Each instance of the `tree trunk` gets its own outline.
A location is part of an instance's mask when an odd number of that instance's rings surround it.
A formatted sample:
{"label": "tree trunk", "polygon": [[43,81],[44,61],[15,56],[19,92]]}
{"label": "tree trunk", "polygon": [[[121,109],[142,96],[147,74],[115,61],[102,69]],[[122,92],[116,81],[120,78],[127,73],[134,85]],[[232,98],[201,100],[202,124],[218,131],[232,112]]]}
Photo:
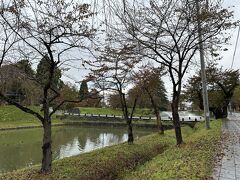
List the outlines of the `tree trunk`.
{"label": "tree trunk", "polygon": [[210,111],[212,111],[214,115],[215,119],[227,118],[228,114],[228,110],[227,108],[230,102],[230,99],[229,98],[225,98],[224,102],[217,107],[210,107]]}
{"label": "tree trunk", "polygon": [[127,107],[125,107],[124,110],[124,117],[127,123],[128,129],[128,144],[133,144],[134,138],[133,138],[132,123],[132,119],[130,118],[129,117],[127,109]]}
{"label": "tree trunk", "polygon": [[157,122],[157,126],[159,134],[164,134],[164,130],[161,120],[160,114],[158,109],[155,109],[156,120]]}
{"label": "tree trunk", "polygon": [[178,145],[182,144],[183,142],[181,130],[180,120],[178,110],[178,102],[175,96],[174,98],[173,96],[173,100],[171,105],[172,107],[172,108],[173,124],[175,129],[175,133],[177,144]]}
{"label": "tree trunk", "polygon": [[157,126],[159,134],[164,134],[164,129],[162,124],[160,115],[158,107],[157,107],[152,95],[151,94],[148,90],[149,89],[145,89],[149,96],[151,101],[152,106],[154,109],[155,117],[156,115]]}
{"label": "tree trunk", "polygon": [[[128,144],[133,144],[134,138],[133,139],[132,123],[132,115],[130,119],[129,117],[128,109],[126,101],[125,96],[122,92],[121,90],[119,93],[121,100],[121,105],[124,118],[126,121],[128,128]],[[133,109],[132,114],[134,110],[135,109]]]}
{"label": "tree trunk", "polygon": [[226,118],[228,115],[227,106],[220,106],[218,107],[214,107],[214,108],[212,107],[211,106],[210,111],[212,111],[214,115],[215,119],[217,119]]}
{"label": "tree trunk", "polygon": [[51,173],[52,167],[51,169],[52,161],[52,153],[51,146],[52,142],[51,131],[51,123],[50,119],[45,120],[43,124],[44,134],[43,133],[43,138],[42,155],[43,153],[42,162],[41,173],[47,174],[45,173]]}
{"label": "tree trunk", "polygon": [[131,120],[128,119],[127,121],[129,122],[127,122],[128,126],[128,144],[133,144],[134,139],[133,136],[132,125]]}

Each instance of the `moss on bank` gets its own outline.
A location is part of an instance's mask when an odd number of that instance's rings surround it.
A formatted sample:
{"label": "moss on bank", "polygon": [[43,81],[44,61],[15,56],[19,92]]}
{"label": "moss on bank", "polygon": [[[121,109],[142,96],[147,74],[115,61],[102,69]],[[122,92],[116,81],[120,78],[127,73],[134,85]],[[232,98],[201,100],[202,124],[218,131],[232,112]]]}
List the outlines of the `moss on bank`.
{"label": "moss on bank", "polygon": [[173,130],[166,131],[165,136],[160,136],[157,134],[143,137],[136,141],[134,145],[129,145],[125,143],[97,150],[76,156],[59,160],[53,162],[53,173],[49,175],[42,175],[38,173],[39,167],[37,166],[5,174],[1,179],[113,179],[117,178],[130,179],[199,179],[207,177],[210,175],[214,154],[217,145],[211,141],[218,142],[220,138],[221,123],[218,121],[211,123],[213,129],[209,130],[205,130],[202,122],[194,129],[187,127],[182,128],[185,144],[180,147],[175,147],[175,136]]}

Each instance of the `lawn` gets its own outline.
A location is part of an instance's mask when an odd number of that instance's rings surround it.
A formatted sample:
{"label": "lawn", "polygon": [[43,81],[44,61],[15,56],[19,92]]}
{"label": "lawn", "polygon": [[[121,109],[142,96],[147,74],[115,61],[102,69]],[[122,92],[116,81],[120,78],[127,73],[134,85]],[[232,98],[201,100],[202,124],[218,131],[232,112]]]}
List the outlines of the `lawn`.
{"label": "lawn", "polygon": [[183,127],[182,130],[185,144],[178,147],[175,144],[175,136],[173,130],[169,130],[162,136],[155,134],[143,137],[136,141],[132,146],[125,143],[109,147],[72,157],[59,160],[53,162],[53,172],[49,175],[42,175],[38,173],[39,166],[32,167],[6,174],[1,178],[6,179],[117,179],[198,179],[208,179],[211,174],[215,154],[220,140],[221,130],[221,121],[212,121],[211,124],[212,129],[206,131],[203,123],[199,123],[193,130],[189,127]]}
{"label": "lawn", "polygon": [[[41,125],[40,121],[37,118],[30,114],[24,112],[14,106],[8,105],[4,106],[0,106],[0,128],[13,128],[21,126],[36,126]],[[40,112],[40,107],[32,106],[33,107],[29,107],[33,110]],[[53,115],[53,123],[61,123],[61,121],[57,120],[55,115]]]}
{"label": "lawn", "polygon": [[[4,105],[0,106],[0,129],[7,128],[25,127],[28,126],[28,127],[33,126],[39,126],[42,124],[41,123],[37,118],[30,114],[24,112],[14,106],[10,105]],[[83,115],[84,114],[99,114],[118,115],[122,115],[122,114],[121,110],[117,109],[105,108],[82,107],[80,108]],[[136,109],[136,115],[142,116],[146,115],[151,112],[150,111],[149,109]],[[64,122],[59,120],[56,116],[57,115],[53,115],[52,120],[53,124],[63,124]],[[138,122],[135,123],[142,123],[146,124],[147,123],[152,124],[156,124],[155,120],[148,120],[150,121]],[[41,113],[40,111],[40,107],[36,106],[32,106],[28,108],[30,108]],[[89,119],[85,119],[84,121],[89,121]],[[169,126],[169,122],[165,124]],[[77,117],[72,117],[75,118],[79,118]],[[71,120],[71,119],[72,118],[68,119]]]}
{"label": "lawn", "polygon": [[[104,108],[85,107],[79,107],[81,112],[81,114],[94,114],[99,115],[97,114],[104,115],[116,115],[121,116],[122,114],[122,113],[121,109]],[[141,108],[136,108],[134,115],[139,116],[147,116],[152,115],[151,110],[146,108],[139,109]]]}

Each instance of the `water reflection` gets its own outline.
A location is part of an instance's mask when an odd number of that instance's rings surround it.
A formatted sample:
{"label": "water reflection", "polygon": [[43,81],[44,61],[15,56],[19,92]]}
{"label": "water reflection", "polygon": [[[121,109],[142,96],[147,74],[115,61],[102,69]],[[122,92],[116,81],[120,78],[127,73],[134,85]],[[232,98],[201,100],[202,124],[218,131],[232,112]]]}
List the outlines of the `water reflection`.
{"label": "water reflection", "polygon": [[[63,159],[61,158],[77,155],[84,152],[88,152],[92,150],[108,146],[126,141],[127,137],[126,128],[106,127],[80,127],[65,126],[61,127],[53,127],[53,159]],[[41,163],[41,155],[42,133],[42,129],[23,129],[25,130],[4,131],[0,132],[0,173],[10,171],[21,168]],[[152,130],[144,129],[134,129],[135,139],[139,138],[138,137],[152,133]]]}
{"label": "water reflection", "polygon": [[[204,120],[203,117],[198,115],[193,112],[185,111],[179,111],[179,114],[180,120],[184,119],[186,121],[192,121],[196,120],[198,121],[202,121]],[[172,117],[172,112],[170,111],[164,111],[160,112],[160,115],[163,120],[170,120]]]}
{"label": "water reflection", "polygon": [[86,144],[80,142],[78,137],[74,137],[74,139],[69,143],[65,145],[61,145],[59,150],[59,154],[58,159],[61,159],[65,157],[68,157],[80,154],[80,153],[92,151],[92,150],[108,146],[123,142],[127,140],[127,134],[123,134],[121,137],[117,135],[110,133],[100,133],[98,138],[95,139],[95,141],[91,141],[91,140],[88,136],[85,143]]}

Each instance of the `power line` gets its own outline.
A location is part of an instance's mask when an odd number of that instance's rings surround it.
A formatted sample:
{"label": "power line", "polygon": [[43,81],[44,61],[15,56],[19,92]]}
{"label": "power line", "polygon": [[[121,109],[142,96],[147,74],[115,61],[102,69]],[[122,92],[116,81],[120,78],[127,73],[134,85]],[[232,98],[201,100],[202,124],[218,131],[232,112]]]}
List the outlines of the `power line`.
{"label": "power line", "polygon": [[231,68],[232,69],[235,58],[237,48],[240,34],[240,26],[239,24],[238,35],[237,33],[237,38],[235,46],[235,48],[232,61]]}

